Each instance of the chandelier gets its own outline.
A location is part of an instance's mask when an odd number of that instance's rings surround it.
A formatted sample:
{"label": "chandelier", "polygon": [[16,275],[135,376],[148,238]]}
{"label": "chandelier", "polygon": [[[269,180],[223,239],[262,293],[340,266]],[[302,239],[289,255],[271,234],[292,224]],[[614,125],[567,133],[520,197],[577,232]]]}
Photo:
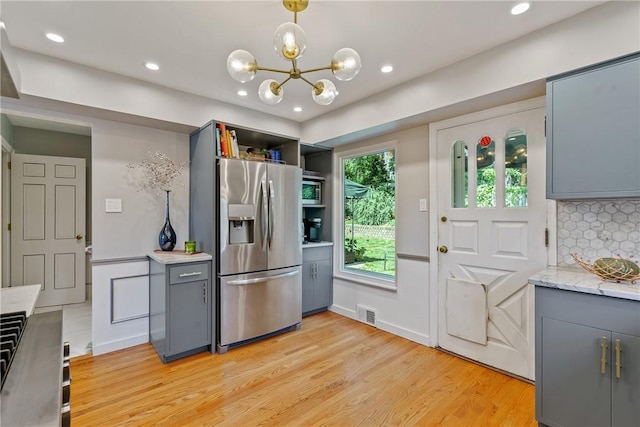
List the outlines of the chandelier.
{"label": "chandelier", "polygon": [[274,48],[280,57],[291,62],[291,69],[285,70],[262,67],[258,66],[255,57],[247,51],[242,49],[233,51],[227,58],[227,69],[232,78],[242,83],[250,81],[254,78],[258,70],[287,74],[288,76],[280,83],[273,79],[268,79],[260,84],[258,92],[260,98],[265,104],[274,105],[283,100],[283,87],[290,79],[300,79],[312,86],[311,94],[315,102],[321,105],[328,105],[332,103],[338,94],[335,84],[331,80],[321,79],[314,83],[305,78],[303,74],[324,70],[331,70],[337,79],[344,81],[352,80],[361,69],[361,58],[355,50],[348,48],[342,48],[333,55],[330,66],[303,70],[299,69],[297,62],[303,55],[307,46],[305,31],[297,23],[297,13],[306,9],[308,5],[308,0],[283,0],[284,7],[294,13],[294,21],[281,24],[274,32],[273,41]]}

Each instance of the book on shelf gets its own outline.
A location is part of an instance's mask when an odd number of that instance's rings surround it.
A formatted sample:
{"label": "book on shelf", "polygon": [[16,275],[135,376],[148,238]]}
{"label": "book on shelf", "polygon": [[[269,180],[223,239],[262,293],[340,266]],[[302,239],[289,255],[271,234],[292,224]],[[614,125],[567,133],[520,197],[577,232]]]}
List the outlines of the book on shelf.
{"label": "book on shelf", "polygon": [[233,157],[236,158],[240,158],[240,155],[238,142],[237,135],[235,130],[231,130],[230,133],[231,138],[231,142]]}
{"label": "book on shelf", "polygon": [[219,158],[221,155],[221,135],[220,128],[216,126],[215,131],[216,152],[216,154]]}
{"label": "book on shelf", "polygon": [[220,131],[220,148],[221,156],[224,157],[229,157],[227,141],[227,135],[226,128],[224,124],[225,123],[218,123],[218,127]]}

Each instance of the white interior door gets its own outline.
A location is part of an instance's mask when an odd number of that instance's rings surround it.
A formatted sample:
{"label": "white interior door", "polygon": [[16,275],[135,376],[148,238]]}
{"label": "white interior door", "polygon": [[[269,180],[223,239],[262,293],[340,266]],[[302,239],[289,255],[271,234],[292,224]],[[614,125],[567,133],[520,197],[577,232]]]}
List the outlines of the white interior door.
{"label": "white interior door", "polygon": [[438,225],[438,339],[440,347],[466,357],[529,379],[534,379],[534,293],[527,280],[530,275],[546,267],[547,259],[544,234],[546,213],[545,194],[545,168],[544,107],[439,130],[437,136]]}
{"label": "white interior door", "polygon": [[13,154],[11,173],[11,221],[12,225],[11,240],[11,285],[42,284],[42,290],[37,303],[38,307],[84,302],[85,298],[85,196],[86,178],[85,159],[17,154]]}

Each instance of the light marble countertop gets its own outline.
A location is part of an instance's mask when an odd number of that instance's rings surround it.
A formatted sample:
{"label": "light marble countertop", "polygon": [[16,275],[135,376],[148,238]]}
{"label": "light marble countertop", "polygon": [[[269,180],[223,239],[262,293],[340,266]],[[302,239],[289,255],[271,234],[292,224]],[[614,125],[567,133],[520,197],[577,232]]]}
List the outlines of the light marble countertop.
{"label": "light marble countertop", "polygon": [[529,278],[529,283],[538,286],[553,288],[577,292],[615,297],[624,299],[640,301],[640,283],[631,284],[627,282],[615,283],[617,282],[604,281],[599,277],[586,271],[576,267],[549,267],[546,269],[537,273]]}
{"label": "light marble countertop", "polygon": [[302,248],[305,249],[305,248],[318,247],[329,246],[333,246],[333,242],[323,241],[319,242],[311,242],[303,244],[302,243]]}
{"label": "light marble countertop", "polygon": [[173,250],[175,251],[159,252],[152,252],[147,254],[148,257],[160,263],[165,264],[174,264],[212,260],[212,255],[203,252],[199,253],[191,254],[186,254],[182,251]]}
{"label": "light marble countertop", "polygon": [[35,285],[15,286],[1,289],[0,300],[0,313],[8,313],[21,311],[25,311],[28,317],[32,314],[36,304],[41,287],[40,283]]}

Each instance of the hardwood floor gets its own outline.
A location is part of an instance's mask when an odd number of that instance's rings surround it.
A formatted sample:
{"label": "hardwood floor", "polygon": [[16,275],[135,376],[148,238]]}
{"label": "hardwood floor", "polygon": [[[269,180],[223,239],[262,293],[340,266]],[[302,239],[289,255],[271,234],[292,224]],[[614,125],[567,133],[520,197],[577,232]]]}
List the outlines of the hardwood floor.
{"label": "hardwood floor", "polygon": [[151,346],[147,344],[96,357],[82,356],[72,359],[72,425],[77,426],[298,426],[537,426],[534,417],[534,386],[431,348],[426,347],[330,312],[304,318],[302,329],[234,349],[223,355],[202,353],[163,365]]}

